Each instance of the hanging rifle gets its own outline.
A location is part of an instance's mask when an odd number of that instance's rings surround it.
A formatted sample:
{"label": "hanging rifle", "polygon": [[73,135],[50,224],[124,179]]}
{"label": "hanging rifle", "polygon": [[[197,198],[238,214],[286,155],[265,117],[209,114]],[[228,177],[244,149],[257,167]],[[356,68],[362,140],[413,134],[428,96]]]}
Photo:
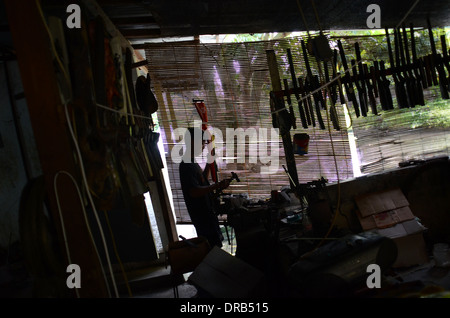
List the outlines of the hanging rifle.
{"label": "hanging rifle", "polygon": [[[337,50],[334,49],[333,51],[332,70],[332,78],[335,79],[337,74],[336,75],[337,56]],[[331,95],[331,96],[333,99],[333,103],[336,104],[337,102],[337,92],[336,90],[338,85],[336,80],[330,87]]]}
{"label": "hanging rifle", "polygon": [[267,61],[269,69],[269,73],[271,78],[272,87],[272,91],[270,93],[270,102],[272,118],[274,128],[280,128],[280,135],[284,136],[283,139],[283,143],[287,143],[290,138],[289,132],[292,126],[292,122],[290,114],[285,106],[285,102],[283,96],[280,96],[282,89],[281,79],[280,79],[276,57],[274,50],[266,50]]}
{"label": "hanging rifle", "polygon": [[387,102],[387,92],[384,90],[389,90],[389,83],[387,83],[387,88],[386,88],[386,84],[381,76],[381,72],[379,68],[379,62],[375,60],[374,63],[374,68],[375,78],[377,82],[379,99],[381,104],[382,110],[388,110],[389,108]]}
{"label": "hanging rifle", "polygon": [[[364,79],[365,76],[364,73],[362,62],[360,51],[359,44],[358,42],[355,42],[355,53],[356,57],[357,69],[356,66],[353,70],[355,75],[355,81],[359,94],[359,96],[361,111],[364,117],[367,116],[368,104],[367,90]],[[352,65],[353,67],[353,62]],[[358,73],[357,71],[358,68]],[[357,86],[360,85],[359,87]]]}
{"label": "hanging rifle", "polygon": [[[305,77],[304,85],[305,91],[307,95],[307,100],[309,104],[310,113],[311,119],[313,123],[313,127],[316,127],[316,119],[314,114],[315,112],[315,107],[312,105],[316,102],[315,99],[311,98],[311,94],[313,90],[313,86],[309,78],[307,77]],[[313,99],[314,99],[314,103],[313,100]]]}
{"label": "hanging rifle", "polygon": [[395,35],[395,28],[394,31],[394,35],[396,52],[396,56],[395,63],[393,57],[388,30],[386,27],[386,35],[388,47],[391,69],[392,76],[394,80],[396,97],[397,97],[398,106],[401,108],[409,107],[408,106],[406,98],[406,94],[401,75],[399,71],[399,63],[400,63],[398,47],[397,38]]}
{"label": "hanging rifle", "polygon": [[[417,56],[415,43],[414,28],[412,22],[410,25],[411,43],[412,59],[412,63],[413,69],[417,79],[419,80],[421,85],[424,90],[428,87],[422,59],[418,59]],[[423,96],[423,91],[422,94]]]}
{"label": "hanging rifle", "polygon": [[[306,46],[303,39],[302,38],[301,43],[302,49],[307,71],[307,80],[310,92],[314,91],[320,87],[320,83],[312,74],[306,49]],[[323,105],[321,102],[321,93],[316,91],[313,95],[316,113],[318,122],[321,129],[325,129],[325,126],[322,118],[321,111],[321,107],[322,109]]]}
{"label": "hanging rifle", "polygon": [[445,71],[443,67],[442,58],[439,57],[436,50],[436,46],[435,46],[433,33],[429,18],[428,17],[427,22],[427,23],[429,34],[432,53],[432,62],[434,62],[434,66],[432,68],[432,73],[434,73],[434,68],[436,68],[438,73],[439,83],[441,93],[441,97],[444,99],[450,99],[449,94],[448,87],[449,85],[446,78]]}
{"label": "hanging rifle", "polygon": [[371,67],[370,65],[369,75],[370,73],[372,84],[371,82],[375,98],[379,98],[378,88],[377,77],[378,75],[379,77],[379,73],[375,72],[375,69],[373,65]]}
{"label": "hanging rifle", "polygon": [[400,29],[398,28],[399,29],[395,29],[396,40],[396,44],[398,44],[398,49],[400,57],[400,73],[404,75],[403,76],[404,84],[406,88],[406,98],[408,106],[409,107],[414,107],[416,103],[415,89],[414,86],[413,81],[409,76],[407,69],[404,51],[403,48],[403,44],[402,35]]}
{"label": "hanging rifle", "polygon": [[405,25],[402,26],[403,32],[404,48],[406,60],[406,65],[407,71],[412,82],[411,85],[413,89],[414,93],[414,101],[415,101],[414,105],[422,105],[422,107],[425,103],[424,100],[424,96],[421,83],[420,76],[416,76],[419,74],[413,74],[413,66],[411,62],[411,58],[409,54],[407,33]]}
{"label": "hanging rifle", "polygon": [[292,126],[293,129],[296,129],[296,120],[293,108],[291,101],[289,88],[287,79],[283,79],[285,90],[286,99],[289,107],[289,114],[291,118]]}
{"label": "hanging rifle", "polygon": [[363,89],[359,82],[358,78],[356,61],[353,58],[351,61],[353,76],[356,88],[358,92],[359,102],[361,113],[363,117],[366,117],[367,115],[366,100]]}
{"label": "hanging rifle", "polygon": [[424,61],[424,65],[427,79],[429,87],[438,85],[437,80],[437,78],[435,72],[433,71],[433,67],[432,56],[433,55],[429,54],[423,57]]}
{"label": "hanging rifle", "polygon": [[337,80],[337,84],[336,86],[339,92],[339,95],[340,101],[342,105],[347,104],[342,88],[342,83],[340,79],[340,72],[337,72],[337,70],[338,50],[334,49],[333,66],[333,78],[338,78]]}
{"label": "hanging rifle", "polygon": [[359,104],[358,104],[354,90],[353,83],[351,77],[351,76],[348,71],[348,67],[344,50],[342,44],[340,40],[338,40],[338,46],[343,66],[346,73],[343,78],[343,81],[346,93],[353,105],[355,112],[356,116],[359,117],[360,115]]}
{"label": "hanging rifle", "polygon": [[[378,115],[377,109],[377,105],[374,91],[374,87],[376,87],[375,81],[374,80],[373,85],[370,81],[370,75],[367,64],[363,64],[363,68],[365,77],[365,84],[367,88],[367,93],[371,110],[374,115]],[[373,67],[371,67],[372,69],[372,73],[373,71]]]}
{"label": "hanging rifle", "polygon": [[[447,50],[446,41],[446,37],[444,33],[440,38],[441,38],[441,43],[443,54],[443,62],[446,68],[449,75],[449,76],[447,79],[447,83],[449,84],[450,82],[450,67],[449,56]],[[448,84],[448,88],[450,91],[450,84],[449,86]]]}
{"label": "hanging rifle", "polygon": [[302,98],[305,102],[305,113],[308,125],[313,125],[314,128],[316,126],[314,117],[312,104],[311,100],[310,95],[306,95],[308,94],[307,89],[305,86],[301,77],[299,77],[298,80],[300,93]]}
{"label": "hanging rifle", "polygon": [[292,56],[291,51],[288,47],[287,52],[287,53],[292,82],[294,91],[294,94],[298,103],[298,107],[301,121],[302,123],[302,127],[304,128],[308,128],[307,119],[306,121],[305,111],[303,108],[302,102],[300,98],[298,89],[297,80],[295,73],[295,71]]}
{"label": "hanging rifle", "polygon": [[391,91],[389,87],[391,83],[390,82],[387,78],[386,75],[386,71],[384,61],[380,61],[380,73],[383,84],[383,88],[386,104],[386,109],[390,110],[394,108],[393,105],[393,101]]}
{"label": "hanging rifle", "polygon": [[328,67],[328,63],[325,59],[323,62],[325,80],[328,86],[328,90],[326,87],[325,89],[325,93],[330,92],[330,96],[329,97],[331,101],[330,106],[330,118],[333,124],[334,129],[339,130],[340,130],[339,121],[338,123],[338,118],[335,105],[336,101],[336,94],[332,92],[332,87],[334,87],[334,84],[329,84],[330,82]]}

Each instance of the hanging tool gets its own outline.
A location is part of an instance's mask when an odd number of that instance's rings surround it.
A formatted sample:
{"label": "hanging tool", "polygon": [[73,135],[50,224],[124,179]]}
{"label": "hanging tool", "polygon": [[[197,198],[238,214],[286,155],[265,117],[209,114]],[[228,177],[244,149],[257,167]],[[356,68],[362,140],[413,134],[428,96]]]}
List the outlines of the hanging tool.
{"label": "hanging tool", "polygon": [[389,87],[391,83],[390,82],[386,77],[387,71],[385,67],[384,61],[380,61],[380,72],[382,79],[382,80],[384,83],[386,99],[388,109],[394,109],[393,104],[393,100],[390,88]]}
{"label": "hanging tool", "polygon": [[[358,91],[360,106],[362,115],[365,117],[367,116],[367,107],[368,103],[367,94],[365,83],[362,79],[363,79],[364,75],[359,45],[358,41],[354,44],[355,48],[356,61],[351,59],[351,61],[354,77],[354,81]],[[359,70],[359,75],[358,73]]]}
{"label": "hanging tool", "polygon": [[[316,91],[320,86],[320,84],[317,79],[318,78],[313,76],[309,62],[308,56],[305,43],[303,39],[301,39],[301,44],[303,52],[303,56],[305,61],[307,72],[307,82],[309,87],[309,91],[312,92]],[[321,129],[325,129],[325,126],[322,117],[321,112],[321,108],[323,108],[323,104],[321,104],[321,92],[316,92],[312,94],[314,95],[313,96],[318,123]]]}
{"label": "hanging tool", "polygon": [[436,86],[438,85],[437,81],[437,77],[435,72],[433,71],[433,67],[432,54],[429,54],[423,57],[424,61],[425,72],[426,74],[428,84],[429,88],[431,86]]}
{"label": "hanging tool", "polygon": [[382,110],[387,110],[386,94],[385,93],[384,83],[381,77],[381,74],[379,66],[379,63],[376,59],[373,63],[374,73],[374,77],[377,83],[378,89],[378,95],[380,102]]}
{"label": "hanging tool", "polygon": [[426,77],[423,64],[423,59],[417,57],[415,41],[414,30],[413,24],[411,22],[410,26],[411,42],[412,61],[413,69],[414,73],[422,86],[422,89],[426,89],[428,86]]}
{"label": "hanging tool", "polygon": [[363,80],[364,81],[367,88],[367,94],[369,102],[370,107],[373,114],[376,115],[378,114],[377,109],[377,105],[375,96],[374,87],[376,87],[376,84],[374,80],[373,85],[370,81],[371,77],[371,73],[369,71],[367,64],[364,63],[363,66],[364,77]]}
{"label": "hanging tool", "polygon": [[270,101],[272,113],[276,115],[274,124],[276,124],[279,128],[279,132],[282,138],[286,161],[288,169],[294,181],[291,185],[292,189],[296,187],[298,183],[298,177],[293,148],[292,140],[290,132],[291,123],[290,122],[290,117],[284,105],[284,100],[274,93],[282,91],[281,83],[276,55],[274,50],[266,50],[266,54],[270,77],[271,78],[272,90],[270,93]]}
{"label": "hanging tool", "polygon": [[372,83],[371,82],[375,98],[379,98],[378,88],[377,77],[379,74],[378,75],[375,71],[374,65],[370,66],[369,72],[371,77]]}
{"label": "hanging tool", "polygon": [[[391,74],[394,80],[395,90],[398,106],[402,108],[408,107],[406,99],[406,94],[405,89],[401,80],[401,75],[399,75],[399,56],[396,54],[396,60],[394,61],[390,40],[388,28],[385,29],[389,56]],[[396,52],[399,53],[397,48]],[[396,44],[396,49],[398,46]]]}
{"label": "hanging tool", "polygon": [[283,79],[285,90],[286,101],[287,101],[289,108],[289,114],[291,118],[292,128],[294,129],[298,128],[296,126],[296,120],[292,104],[290,96],[290,91],[287,79]]}
{"label": "hanging tool", "polygon": [[350,73],[349,72],[348,66],[345,54],[342,44],[340,40],[338,40],[338,46],[342,63],[344,68],[345,74],[343,78],[343,82],[345,89],[347,95],[352,103],[353,106],[355,111],[356,117],[360,117],[360,111],[359,106],[354,90],[353,84]]}
{"label": "hanging tool", "polygon": [[448,88],[449,84],[448,84],[447,80],[443,66],[442,59],[437,53],[432,29],[429,17],[427,20],[427,25],[429,33],[430,42],[432,53],[432,61],[434,64],[432,67],[432,73],[435,73],[434,69],[436,68],[438,73],[440,91],[441,93],[441,97],[444,99],[449,99],[449,92]]}
{"label": "hanging tool", "polygon": [[406,86],[405,88],[406,83],[406,79],[402,74],[401,59],[400,55],[401,49],[400,51],[401,40],[399,40],[397,29],[393,28],[394,36],[394,41],[395,63],[395,74],[398,80],[399,85],[398,86],[398,90],[399,96],[397,96],[400,108],[409,108],[409,101]]}
{"label": "hanging tool", "polygon": [[307,124],[312,126],[315,127],[316,125],[314,116],[312,103],[310,95],[307,95],[307,89],[305,86],[301,77],[298,78],[299,88],[300,92],[303,100],[305,100],[305,113],[307,120]]}
{"label": "hanging tool", "polygon": [[413,66],[411,63],[411,58],[409,53],[408,44],[408,38],[406,28],[404,24],[402,27],[403,33],[404,49],[406,60],[406,65],[405,65],[409,78],[411,82],[410,84],[412,88],[414,96],[414,105],[424,105],[424,98],[420,77],[417,77],[413,72]]}
{"label": "hanging tool", "polygon": [[449,75],[449,77],[447,77],[447,84],[449,84],[447,87],[450,91],[450,67],[449,56],[447,50],[446,40],[446,36],[447,35],[443,34],[440,36],[442,49],[443,55],[443,62],[447,70],[447,72]]}
{"label": "hanging tool", "polygon": [[[202,121],[202,130],[204,133],[207,129],[208,116],[207,115],[207,109],[203,99],[193,99],[193,103]],[[218,183],[219,182],[218,177],[218,168],[216,160],[214,159],[215,160],[211,163],[207,163],[208,167],[209,167],[209,171],[211,174],[211,178],[214,183]],[[212,146],[211,151],[211,157],[212,155],[215,159],[215,137],[213,134],[211,137]]]}
{"label": "hanging tool", "polygon": [[[334,104],[337,103],[337,96],[338,92],[337,91],[338,87],[338,83],[339,82],[335,81],[329,86],[329,88],[331,92],[331,97],[333,101]],[[335,79],[337,75],[336,73],[337,63],[337,51],[335,48],[333,51],[332,68],[332,73],[331,75],[333,79]]]}
{"label": "hanging tool", "polygon": [[[339,124],[338,117],[335,105],[337,99],[335,90],[332,89],[336,87],[332,83],[329,87],[330,96],[328,97],[331,99],[330,114],[330,118],[332,122],[334,129],[339,130],[340,130],[340,126]],[[326,83],[330,83],[329,73],[328,69],[328,65],[327,61],[323,61],[324,70],[325,78]]]}
{"label": "hanging tool", "polygon": [[394,30],[396,38],[396,47],[398,44],[398,50],[400,58],[399,70],[399,74],[403,74],[402,76],[404,85],[406,89],[406,98],[408,107],[414,107],[416,103],[415,89],[414,86],[413,79],[411,79],[407,70],[405,55],[403,48],[403,44],[402,35],[399,28]]}
{"label": "hanging tool", "polygon": [[356,89],[358,93],[359,103],[362,117],[366,117],[367,116],[367,112],[365,95],[362,87],[359,82],[358,78],[356,61],[352,58],[351,62],[353,77],[353,82],[355,83]]}
{"label": "hanging tool", "polygon": [[289,47],[287,50],[287,54],[289,63],[289,70],[290,68],[291,78],[292,82],[294,91],[294,95],[297,99],[299,112],[302,125],[303,128],[308,128],[308,125],[306,117],[304,107],[303,109],[302,101],[300,98],[299,93],[299,89],[297,84],[297,80],[294,67],[291,51]]}
{"label": "hanging tool", "polygon": [[338,70],[338,50],[336,49],[334,49],[333,64],[333,78],[337,78],[337,82],[336,86],[339,93],[340,104],[345,105],[347,104],[344,94],[344,93],[342,89],[342,84],[341,79],[340,81],[341,76],[340,72],[336,71]]}

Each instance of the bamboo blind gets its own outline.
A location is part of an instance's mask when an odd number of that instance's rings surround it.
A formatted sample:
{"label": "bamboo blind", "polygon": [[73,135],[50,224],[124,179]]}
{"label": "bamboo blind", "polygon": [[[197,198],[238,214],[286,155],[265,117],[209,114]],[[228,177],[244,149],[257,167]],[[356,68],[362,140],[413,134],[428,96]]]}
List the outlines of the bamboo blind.
{"label": "bamboo blind", "polygon": [[[292,50],[297,77],[305,77],[306,69],[301,55],[300,38],[295,38],[267,41],[220,44],[208,44],[193,42],[146,43],[145,52],[152,81],[152,88],[159,102],[158,116],[167,164],[177,223],[189,223],[190,219],[185,206],[178,174],[178,164],[173,162],[171,156],[172,147],[180,141],[173,139],[172,133],[176,128],[193,126],[200,118],[193,104],[193,99],[203,99],[208,113],[208,125],[220,129],[225,133],[226,128],[272,128],[269,96],[271,85],[265,50],[275,49],[281,79],[290,79],[289,67],[286,54],[287,47]],[[431,153],[449,153],[450,138],[446,129],[434,129],[432,134],[425,127],[420,130],[412,130],[409,125],[411,116],[403,116],[408,110],[392,110],[393,114],[355,118],[353,111],[349,109],[353,124],[352,128],[357,138],[358,153],[362,173],[380,172],[397,166],[399,162],[412,155],[424,156]],[[354,177],[347,129],[344,113],[344,105],[336,104],[341,130],[329,129],[321,130],[318,126],[305,129],[301,127],[296,99],[291,96],[297,121],[297,129],[291,129],[291,135],[304,132],[310,135],[309,152],[305,156],[295,155],[299,182],[304,183],[323,177],[331,182],[348,179]],[[281,138],[275,142],[279,150],[279,170],[274,174],[264,175],[260,173],[261,162],[230,163],[219,165],[219,179],[230,177],[231,170],[239,175],[241,182],[233,182],[226,192],[248,194],[250,198],[263,199],[270,197],[270,191],[289,185],[289,179],[280,165],[286,164]],[[352,41],[359,40],[363,49],[365,38],[344,42],[346,53],[352,55]],[[379,58],[387,61],[387,52],[379,51]],[[310,58],[314,75],[318,68]],[[435,98],[432,92],[427,94],[428,98]],[[248,139],[245,146],[248,152],[249,146]],[[324,111],[322,116],[325,121],[327,117]],[[432,147],[438,139],[440,144]],[[335,159],[339,173],[335,170]],[[271,147],[270,138],[267,147]]]}

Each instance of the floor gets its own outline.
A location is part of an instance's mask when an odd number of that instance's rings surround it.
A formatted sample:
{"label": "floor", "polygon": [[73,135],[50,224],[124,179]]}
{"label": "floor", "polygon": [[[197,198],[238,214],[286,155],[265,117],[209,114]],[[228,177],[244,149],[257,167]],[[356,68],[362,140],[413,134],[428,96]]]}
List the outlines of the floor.
{"label": "floor", "polygon": [[[122,286],[122,297],[143,298],[175,298],[174,290],[172,286],[172,278],[170,275],[170,268],[160,264],[160,266],[146,268],[127,273],[130,289],[126,288],[126,286]],[[177,279],[178,298],[194,298],[198,297],[198,289],[187,281],[191,273],[185,273],[182,278]],[[221,226],[224,238],[222,249],[234,256],[236,249],[236,240],[233,232],[231,228],[226,228]],[[188,239],[196,236],[195,229],[190,225],[182,226],[177,225],[177,233]]]}
{"label": "floor", "polygon": [[[450,267],[445,268],[436,266],[432,257],[428,263],[411,267],[402,269],[391,270],[383,276],[382,288],[377,290],[366,290],[359,294],[358,297],[381,298],[440,297],[450,298]],[[140,272],[136,272],[134,277],[131,275],[130,284],[133,290],[132,298],[175,298],[170,278],[170,269],[162,267],[162,268],[144,270]],[[188,282],[188,278],[191,273],[186,273],[182,279],[177,282],[179,298],[199,298],[198,290]],[[236,248],[234,237],[230,245],[225,239],[223,249],[229,253]],[[159,284],[155,284],[155,277],[165,278]],[[129,297],[130,295],[123,294],[123,297]]]}

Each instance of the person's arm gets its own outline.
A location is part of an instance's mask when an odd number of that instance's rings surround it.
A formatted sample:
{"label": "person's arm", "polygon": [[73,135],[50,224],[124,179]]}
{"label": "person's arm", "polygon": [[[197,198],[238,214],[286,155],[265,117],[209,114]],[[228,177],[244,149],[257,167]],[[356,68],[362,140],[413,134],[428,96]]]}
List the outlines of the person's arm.
{"label": "person's arm", "polygon": [[210,165],[208,162],[205,166],[204,170],[203,171],[203,175],[206,180],[208,180],[209,175],[211,170]]}
{"label": "person's arm", "polygon": [[196,198],[204,196],[218,189],[222,190],[227,188],[230,184],[231,180],[230,179],[226,179],[217,183],[207,186],[201,186],[193,187],[189,189],[189,195],[194,198]]}

